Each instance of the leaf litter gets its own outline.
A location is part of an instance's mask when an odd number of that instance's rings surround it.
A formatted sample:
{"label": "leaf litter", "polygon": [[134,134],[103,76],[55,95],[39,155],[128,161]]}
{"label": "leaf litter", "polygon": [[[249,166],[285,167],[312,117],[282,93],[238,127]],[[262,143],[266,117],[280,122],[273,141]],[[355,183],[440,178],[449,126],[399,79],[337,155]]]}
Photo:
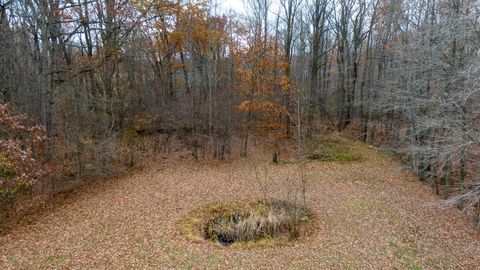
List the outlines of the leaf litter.
{"label": "leaf litter", "polygon": [[[262,197],[262,193],[256,185],[250,159],[238,159],[228,162],[196,162],[187,160],[163,159],[151,160],[143,169],[124,176],[81,189],[73,196],[58,200],[53,207],[35,215],[27,222],[20,222],[11,230],[0,237],[0,269],[339,269],[478,269],[480,262],[480,236],[466,217],[455,208],[430,204],[439,199],[430,188],[420,183],[412,173],[401,169],[399,162],[376,149],[354,142],[364,158],[357,162],[314,161],[307,163],[306,170],[310,176],[308,180],[308,205],[318,218],[318,230],[311,236],[288,245],[250,248],[232,248],[215,246],[208,241],[192,242],[179,233],[179,224],[184,216],[200,205],[217,202],[254,201]],[[289,192],[285,177],[295,179],[299,174],[296,164],[287,163],[278,165],[266,165],[270,175],[269,196],[280,198]]]}

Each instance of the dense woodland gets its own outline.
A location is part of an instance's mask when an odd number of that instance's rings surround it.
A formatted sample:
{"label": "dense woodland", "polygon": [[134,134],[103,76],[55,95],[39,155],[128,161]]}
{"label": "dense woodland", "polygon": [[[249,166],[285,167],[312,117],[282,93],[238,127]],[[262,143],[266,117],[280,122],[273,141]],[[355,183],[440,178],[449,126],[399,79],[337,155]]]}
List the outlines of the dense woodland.
{"label": "dense woodland", "polygon": [[[238,14],[222,7],[221,1],[143,0],[0,0],[0,114],[1,130],[0,177],[1,213],[6,212],[17,194],[38,182],[75,180],[80,183],[92,175],[110,175],[121,166],[133,166],[141,153],[166,151],[171,140],[180,140],[194,159],[226,159],[236,155],[248,157],[254,139],[263,138],[273,151],[273,163],[282,158],[281,146],[287,142],[298,146],[298,155],[302,155],[307,142],[318,133],[319,125],[347,133],[358,139],[395,152],[417,173],[420,180],[430,185],[440,195],[477,216],[480,223],[480,6],[473,0],[246,0],[246,14]],[[151,148],[145,146],[145,140],[152,140]]]}

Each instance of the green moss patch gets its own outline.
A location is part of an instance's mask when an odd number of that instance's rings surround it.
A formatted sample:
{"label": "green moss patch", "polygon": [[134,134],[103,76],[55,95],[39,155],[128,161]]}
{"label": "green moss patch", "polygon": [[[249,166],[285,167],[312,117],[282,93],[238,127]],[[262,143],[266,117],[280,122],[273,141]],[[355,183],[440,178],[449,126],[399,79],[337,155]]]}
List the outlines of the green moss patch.
{"label": "green moss patch", "polygon": [[310,148],[312,152],[305,157],[309,160],[330,161],[347,162],[353,162],[361,160],[361,155],[349,144],[346,142],[338,140],[325,140],[323,141],[311,141],[308,146],[309,150]]}

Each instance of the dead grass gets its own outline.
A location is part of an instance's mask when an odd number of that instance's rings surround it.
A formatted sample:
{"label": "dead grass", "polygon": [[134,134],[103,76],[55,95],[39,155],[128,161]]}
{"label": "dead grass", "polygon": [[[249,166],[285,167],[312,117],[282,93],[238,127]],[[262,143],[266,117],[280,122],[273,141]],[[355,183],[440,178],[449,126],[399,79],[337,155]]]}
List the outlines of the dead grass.
{"label": "dead grass", "polygon": [[[0,238],[0,269],[303,269],[477,269],[480,264],[480,236],[469,221],[454,207],[431,206],[438,198],[431,189],[423,185],[395,159],[361,143],[349,143],[349,149],[362,154],[358,162],[310,162],[305,165],[309,174],[308,195],[309,208],[317,218],[318,229],[311,235],[287,244],[252,248],[223,248],[203,239],[193,242],[178,231],[184,217],[202,205],[228,201],[251,202],[263,197],[256,184],[250,161],[241,159],[225,163],[217,162],[197,163],[189,160],[171,159],[152,160],[143,170],[80,190],[74,195],[59,199],[54,206],[21,222]],[[296,164],[267,165],[271,178],[268,183],[270,197],[283,198],[289,189],[282,179],[288,175],[292,179],[300,179]],[[270,160],[270,152],[266,152],[263,160]],[[183,226],[183,233],[188,232],[188,227]]]}
{"label": "dead grass", "polygon": [[308,209],[290,202],[277,200],[273,200],[266,202],[260,201],[252,203],[218,203],[205,205],[193,211],[183,219],[180,225],[180,230],[183,235],[196,242],[202,241],[206,239],[212,241],[217,244],[241,247],[268,246],[283,244],[301,237],[305,236],[313,231],[315,220],[314,216]]}

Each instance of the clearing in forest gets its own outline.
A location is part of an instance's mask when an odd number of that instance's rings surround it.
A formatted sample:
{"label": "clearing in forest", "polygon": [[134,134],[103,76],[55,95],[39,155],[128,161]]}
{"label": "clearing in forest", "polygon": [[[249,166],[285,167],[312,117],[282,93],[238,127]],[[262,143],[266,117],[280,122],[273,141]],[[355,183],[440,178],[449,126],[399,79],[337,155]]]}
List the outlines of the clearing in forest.
{"label": "clearing in forest", "polygon": [[[223,246],[207,241],[193,241],[180,232],[182,221],[192,210],[209,203],[243,201],[252,202],[262,198],[261,189],[257,186],[250,159],[243,159],[227,162],[201,162],[170,160],[153,161],[145,168],[119,178],[93,184],[59,200],[42,213],[21,222],[0,237],[0,269],[340,269],[477,269],[480,264],[480,238],[469,220],[453,207],[444,208],[431,203],[439,199],[427,186],[423,185],[394,158],[362,143],[352,143],[350,147],[361,158],[345,158],[346,153],[340,149],[332,152],[335,158],[317,158],[322,154],[317,154],[304,166],[308,176],[308,206],[317,218],[317,228],[313,234],[282,245],[247,247]],[[282,163],[277,165],[266,164],[271,182],[267,184],[269,196],[283,198],[290,188],[284,178],[299,179],[298,163]]]}

